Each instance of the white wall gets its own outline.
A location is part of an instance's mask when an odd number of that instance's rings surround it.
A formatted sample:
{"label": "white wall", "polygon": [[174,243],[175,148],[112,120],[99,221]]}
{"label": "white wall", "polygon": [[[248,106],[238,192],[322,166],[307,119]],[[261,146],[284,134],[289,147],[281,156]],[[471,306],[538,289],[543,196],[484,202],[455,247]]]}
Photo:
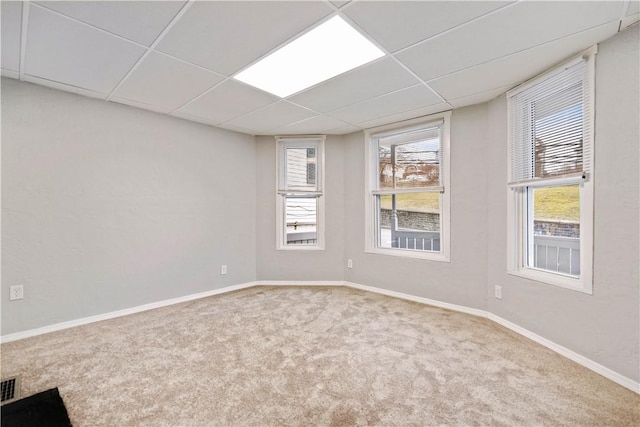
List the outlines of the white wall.
{"label": "white wall", "polygon": [[257,236],[256,249],[257,277],[262,280],[288,281],[292,280],[305,281],[343,281],[344,236],[343,231],[344,205],[343,176],[343,138],[339,136],[328,136],[325,142],[325,186],[324,190],[325,204],[325,251],[310,251],[276,250],[277,239],[276,218],[276,158],[277,146],[274,136],[256,137],[257,147],[256,180],[257,196]]}
{"label": "white wall", "polygon": [[451,191],[451,262],[441,262],[365,253],[365,228],[364,223],[365,213],[364,180],[365,142],[363,132],[355,133],[345,137],[344,146],[345,225],[345,258],[353,258],[353,269],[345,269],[345,280],[445,302],[481,309],[485,308],[486,258],[486,243],[488,235],[486,227],[486,177],[487,159],[485,155],[486,104],[453,111],[451,119],[451,188],[446,191]]}
{"label": "white wall", "polygon": [[[108,103],[9,79],[2,79],[2,335],[11,333],[255,280],[255,139],[251,137],[116,104]],[[25,299],[9,302],[9,285],[24,284]],[[219,276],[220,264],[228,264],[228,276]]]}
{"label": "white wall", "polygon": [[[489,157],[498,159],[488,170],[488,226],[490,238],[488,248],[488,310],[529,330],[566,347],[637,382],[640,378],[639,338],[640,310],[639,241],[640,237],[639,222],[639,154],[639,78],[638,25],[601,44],[596,58],[595,161],[594,181],[595,191],[594,279],[593,296],[578,292],[519,278],[506,274],[507,243],[506,230],[506,214],[507,192],[505,186],[507,174],[506,162],[502,160],[507,158],[506,129],[506,98],[502,96],[489,104]],[[494,284],[503,286],[503,300],[497,300],[492,297]]]}

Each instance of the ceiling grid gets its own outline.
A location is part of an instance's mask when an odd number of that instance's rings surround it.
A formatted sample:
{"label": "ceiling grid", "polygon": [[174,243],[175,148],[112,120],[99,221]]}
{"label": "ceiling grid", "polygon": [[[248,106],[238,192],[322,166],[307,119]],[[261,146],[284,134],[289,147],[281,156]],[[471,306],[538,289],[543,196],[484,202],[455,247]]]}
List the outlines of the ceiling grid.
{"label": "ceiling grid", "polygon": [[[479,103],[486,102],[570,56],[612,36],[640,19],[638,0],[550,2],[536,1],[338,1],[279,2],[275,1],[238,2],[168,1],[74,1],[26,2],[2,0],[2,75],[249,134],[340,134]],[[236,74],[335,16],[339,16],[385,53],[382,57],[281,99],[235,79]]]}

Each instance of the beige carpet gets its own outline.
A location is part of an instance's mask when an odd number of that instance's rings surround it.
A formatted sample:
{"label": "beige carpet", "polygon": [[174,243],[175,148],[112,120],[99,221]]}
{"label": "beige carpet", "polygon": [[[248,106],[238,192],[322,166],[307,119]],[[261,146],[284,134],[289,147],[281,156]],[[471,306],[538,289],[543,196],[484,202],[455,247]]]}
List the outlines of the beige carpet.
{"label": "beige carpet", "polygon": [[23,396],[58,386],[74,426],[172,426],[183,425],[268,426],[272,425],[333,426],[362,425],[497,425],[640,426],[640,396],[514,333],[481,318],[347,288],[319,287],[257,287],[1,345],[3,375],[22,374]]}

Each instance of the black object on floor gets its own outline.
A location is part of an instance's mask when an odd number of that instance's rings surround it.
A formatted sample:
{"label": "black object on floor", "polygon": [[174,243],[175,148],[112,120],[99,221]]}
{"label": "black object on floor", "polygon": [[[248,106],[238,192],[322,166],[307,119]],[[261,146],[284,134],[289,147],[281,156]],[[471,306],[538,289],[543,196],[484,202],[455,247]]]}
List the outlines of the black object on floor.
{"label": "black object on floor", "polygon": [[36,426],[43,427],[72,427],[67,412],[57,387],[19,400],[5,405],[0,408],[1,427],[32,427]]}

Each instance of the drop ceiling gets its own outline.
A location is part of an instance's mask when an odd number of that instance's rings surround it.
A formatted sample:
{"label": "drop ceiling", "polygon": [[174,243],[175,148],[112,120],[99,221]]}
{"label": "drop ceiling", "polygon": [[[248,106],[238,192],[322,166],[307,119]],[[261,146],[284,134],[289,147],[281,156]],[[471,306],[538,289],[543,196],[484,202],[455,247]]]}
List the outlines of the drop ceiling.
{"label": "drop ceiling", "polygon": [[[487,101],[570,56],[613,35],[639,20],[639,1],[321,1],[70,1],[18,2],[1,1],[1,75],[249,134],[341,134]],[[235,80],[233,76],[276,49],[338,14],[385,52],[381,58],[283,99]]]}

